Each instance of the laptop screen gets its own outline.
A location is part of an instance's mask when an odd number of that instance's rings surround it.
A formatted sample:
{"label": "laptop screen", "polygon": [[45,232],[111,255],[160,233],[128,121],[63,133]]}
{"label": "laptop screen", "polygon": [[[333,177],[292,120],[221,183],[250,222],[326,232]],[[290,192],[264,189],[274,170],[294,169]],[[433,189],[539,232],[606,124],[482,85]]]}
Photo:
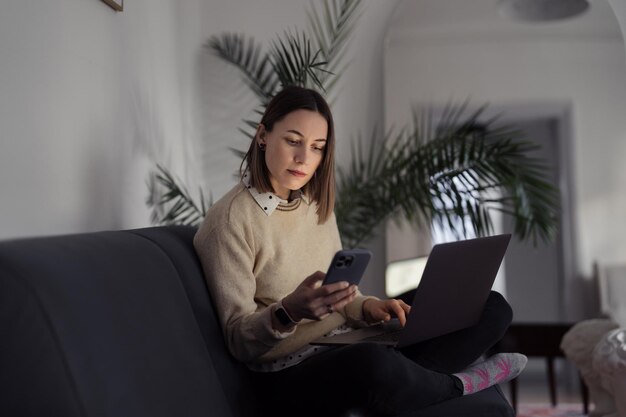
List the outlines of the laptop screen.
{"label": "laptop screen", "polygon": [[387,297],[393,298],[417,287],[421,279],[428,257],[428,256],[419,257],[395,261],[388,263],[386,267],[385,276],[385,290]]}

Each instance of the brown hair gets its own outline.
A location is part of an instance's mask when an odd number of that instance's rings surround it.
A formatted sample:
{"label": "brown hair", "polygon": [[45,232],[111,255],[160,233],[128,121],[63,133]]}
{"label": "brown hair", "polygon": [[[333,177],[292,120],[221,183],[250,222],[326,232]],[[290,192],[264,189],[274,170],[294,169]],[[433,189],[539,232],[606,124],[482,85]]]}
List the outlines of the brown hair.
{"label": "brown hair", "polygon": [[[271,99],[260,122],[265,127],[266,131],[271,132],[275,124],[291,112],[302,109],[315,111],[324,117],[328,127],[325,147],[321,163],[308,183],[303,187],[303,191],[309,198],[317,203],[318,224],[324,223],[330,216],[334,208],[335,195],[334,156],[334,125],[332,115],[328,104],[320,94],[313,90],[295,86],[287,86]],[[274,192],[270,179],[269,171],[265,162],[265,153],[260,150],[255,137],[250,146],[240,166],[240,173],[242,177],[248,170],[251,175],[251,184],[260,192]]]}

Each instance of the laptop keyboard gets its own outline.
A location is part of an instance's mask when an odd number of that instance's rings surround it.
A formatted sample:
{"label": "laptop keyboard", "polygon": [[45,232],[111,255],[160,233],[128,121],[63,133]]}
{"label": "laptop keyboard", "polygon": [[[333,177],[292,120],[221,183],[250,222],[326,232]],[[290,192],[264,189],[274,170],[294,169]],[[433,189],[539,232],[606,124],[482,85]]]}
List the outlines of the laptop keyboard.
{"label": "laptop keyboard", "polygon": [[364,338],[363,341],[382,342],[397,342],[399,339],[402,329],[392,331]]}

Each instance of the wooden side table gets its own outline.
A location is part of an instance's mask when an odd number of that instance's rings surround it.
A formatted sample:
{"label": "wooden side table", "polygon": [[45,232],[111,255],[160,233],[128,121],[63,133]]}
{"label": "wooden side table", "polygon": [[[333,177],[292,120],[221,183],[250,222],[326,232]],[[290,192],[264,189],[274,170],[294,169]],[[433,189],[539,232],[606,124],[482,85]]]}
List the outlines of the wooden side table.
{"label": "wooden side table", "polygon": [[[518,352],[530,357],[544,357],[546,361],[550,400],[553,407],[557,405],[557,394],[554,370],[554,358],[565,356],[560,348],[561,338],[572,327],[574,323],[513,323],[499,342],[490,350],[489,355],[501,352]],[[584,415],[588,413],[588,390],[581,377],[580,381]],[[517,411],[517,379],[513,379],[510,383],[510,391],[513,408]]]}

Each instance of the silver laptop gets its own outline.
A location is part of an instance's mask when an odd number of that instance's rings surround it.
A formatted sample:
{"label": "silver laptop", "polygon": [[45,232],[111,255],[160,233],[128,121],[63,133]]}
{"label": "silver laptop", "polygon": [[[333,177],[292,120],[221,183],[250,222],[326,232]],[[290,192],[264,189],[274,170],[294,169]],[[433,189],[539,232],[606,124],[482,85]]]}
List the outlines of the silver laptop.
{"label": "silver laptop", "polygon": [[429,256],[420,281],[415,293],[405,327],[401,328],[397,319],[384,323],[329,337],[323,337],[311,342],[317,345],[341,345],[368,342],[379,343],[400,348],[475,325],[479,320],[485,304],[511,238],[510,234],[493,236],[440,244],[434,246]]}

